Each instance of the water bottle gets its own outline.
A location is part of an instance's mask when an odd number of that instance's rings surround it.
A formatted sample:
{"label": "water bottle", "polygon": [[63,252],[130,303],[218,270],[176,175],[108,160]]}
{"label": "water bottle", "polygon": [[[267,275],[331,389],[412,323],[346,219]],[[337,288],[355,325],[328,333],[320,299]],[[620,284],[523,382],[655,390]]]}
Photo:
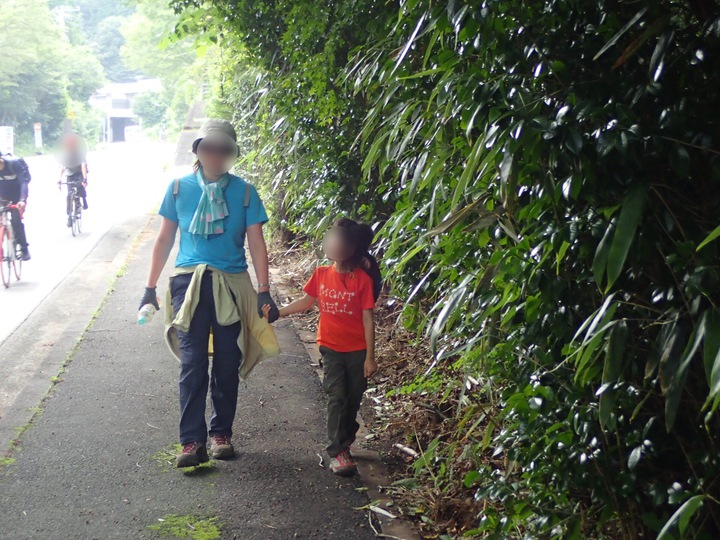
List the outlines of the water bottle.
{"label": "water bottle", "polygon": [[143,325],[150,322],[156,312],[155,307],[151,304],[147,304],[142,306],[138,313],[137,323],[140,325]]}

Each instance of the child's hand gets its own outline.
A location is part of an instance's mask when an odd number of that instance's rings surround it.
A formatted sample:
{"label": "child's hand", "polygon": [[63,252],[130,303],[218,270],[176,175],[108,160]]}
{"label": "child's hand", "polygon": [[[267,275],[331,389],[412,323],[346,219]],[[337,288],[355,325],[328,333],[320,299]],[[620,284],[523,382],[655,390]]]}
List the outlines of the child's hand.
{"label": "child's hand", "polygon": [[364,374],[365,378],[370,378],[378,371],[378,366],[374,358],[369,357],[365,359],[364,368]]}
{"label": "child's hand", "polygon": [[269,316],[271,308],[272,307],[268,304],[264,304],[261,309],[266,320],[269,320]]}

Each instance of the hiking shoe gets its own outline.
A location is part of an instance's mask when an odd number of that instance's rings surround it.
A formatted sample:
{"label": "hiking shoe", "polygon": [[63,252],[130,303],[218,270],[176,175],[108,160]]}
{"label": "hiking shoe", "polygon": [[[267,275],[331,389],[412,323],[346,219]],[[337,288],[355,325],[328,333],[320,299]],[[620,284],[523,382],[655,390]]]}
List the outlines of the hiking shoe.
{"label": "hiking shoe", "polygon": [[67,225],[67,227],[72,227],[72,217],[70,216],[68,216]]}
{"label": "hiking shoe", "polygon": [[352,458],[346,449],[344,450],[336,456],[330,458],[330,468],[333,473],[339,476],[354,476],[357,472],[357,468]]}
{"label": "hiking shoe", "polygon": [[212,441],[211,454],[214,459],[232,459],[235,455],[234,447],[231,442],[231,437],[227,435],[214,435],[210,437]]}
{"label": "hiking shoe", "polygon": [[27,247],[21,249],[21,257],[23,261],[27,261],[31,260],[31,256]]}
{"label": "hiking shoe", "polygon": [[83,210],[87,210],[88,209],[88,205],[87,200],[84,199],[83,202]]}
{"label": "hiking shoe", "polygon": [[204,443],[196,442],[192,442],[187,444],[183,445],[182,453],[178,456],[176,465],[178,468],[193,467],[209,461],[206,445]]}

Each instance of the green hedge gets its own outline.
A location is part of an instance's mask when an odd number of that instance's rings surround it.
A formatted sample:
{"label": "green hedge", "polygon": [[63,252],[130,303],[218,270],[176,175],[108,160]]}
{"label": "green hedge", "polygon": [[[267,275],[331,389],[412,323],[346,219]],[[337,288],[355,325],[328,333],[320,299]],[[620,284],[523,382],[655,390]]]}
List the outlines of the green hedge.
{"label": "green hedge", "polygon": [[313,237],[340,211],[378,223],[379,249],[394,294],[405,300],[404,322],[429,338],[435,356],[428,364],[430,390],[457,400],[453,435],[434,440],[415,468],[418,475],[430,475],[440,491],[461,485],[486,505],[469,534],[525,538],[640,538],[655,533],[713,538],[720,532],[718,406],[720,402],[720,278],[717,240],[720,221],[720,24],[718,3],[712,0],[619,2],[566,0],[461,2],[297,1],[219,1],[174,3],[190,32],[203,29],[225,52],[215,87],[216,98],[244,129],[247,173],[276,191],[282,200],[277,212],[288,230]]}

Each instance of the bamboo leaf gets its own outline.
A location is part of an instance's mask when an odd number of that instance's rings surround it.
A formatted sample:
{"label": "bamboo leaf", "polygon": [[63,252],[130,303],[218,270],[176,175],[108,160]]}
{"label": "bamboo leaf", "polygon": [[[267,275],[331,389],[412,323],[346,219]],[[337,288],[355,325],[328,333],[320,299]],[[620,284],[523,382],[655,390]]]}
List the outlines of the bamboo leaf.
{"label": "bamboo leaf", "polygon": [[649,65],[648,75],[650,80],[654,82],[658,81],[662,73],[665,54],[674,36],[674,31],[670,31],[664,33],[658,40],[653,52]]}
{"label": "bamboo leaf", "polygon": [[631,189],[621,208],[616,231],[608,253],[607,272],[608,280],[606,290],[610,288],[620,275],[625,263],[631,245],[635,237],[637,228],[642,218],[643,210],[645,205],[647,189],[645,185],[640,184]]}
{"label": "bamboo leaf", "polygon": [[423,244],[419,244],[414,247],[405,253],[402,260],[397,264],[397,268],[402,268],[421,251],[427,248],[427,246]]}
{"label": "bamboo leaf", "polygon": [[625,348],[629,332],[626,320],[621,320],[611,329],[609,334],[602,380],[603,383],[609,383],[618,381],[622,372],[622,365],[625,352]]}
{"label": "bamboo leaf", "polygon": [[439,73],[445,72],[447,70],[443,67],[444,68],[435,68],[418,72],[408,76],[402,77],[398,77],[397,81],[398,80],[409,80],[426,77]]}
{"label": "bamboo leaf", "polygon": [[706,379],[712,389],[712,371],[718,352],[720,352],[720,317],[716,311],[712,311],[708,317],[706,328],[706,335],[703,347],[704,362]]}
{"label": "bamboo leaf", "polygon": [[695,251],[699,251],[710,243],[719,237],[720,237],[720,226],[719,226],[711,232],[698,246]]}
{"label": "bamboo leaf", "polygon": [[704,502],[705,495],[695,495],[686,501],[671,517],[662,528],[656,540],[673,540],[674,536],[673,532],[676,526],[682,537],[690,520]]}
{"label": "bamboo leaf", "polygon": [[674,341],[677,336],[675,333],[677,326],[677,314],[675,314],[674,321],[663,324],[656,340],[653,349],[647,359],[645,367],[644,379],[648,380],[652,378],[661,362],[661,359],[673,348],[673,344],[670,340]]}
{"label": "bamboo leaf", "polygon": [[680,400],[685,384],[690,364],[702,341],[705,335],[705,330],[708,317],[708,313],[704,312],[698,324],[691,335],[683,354],[676,372],[673,377],[666,399],[665,406],[666,428],[668,432],[671,432],[675,422]]}
{"label": "bamboo leaf", "polygon": [[614,294],[615,293],[608,295],[599,309],[589,317],[585,321],[578,330],[573,338],[573,342],[587,329],[583,342],[587,341],[594,335],[596,327],[601,326],[601,322],[608,311],[613,312],[617,305],[611,303],[613,302]]}
{"label": "bamboo leaf", "polygon": [[560,268],[562,261],[566,255],[567,251],[571,244],[567,241],[563,241],[561,245],[556,254],[556,274],[559,275],[560,273]]}
{"label": "bamboo leaf", "polygon": [[670,18],[666,17],[661,17],[655,21],[638,37],[630,43],[613,65],[611,69],[615,69],[626,63],[641,47],[649,38],[660,32],[667,24]]}
{"label": "bamboo leaf", "polygon": [[593,58],[593,61],[595,61],[599,58],[608,50],[633,26],[641,19],[646,12],[648,8],[643,8],[633,16],[633,18],[627,23],[614,35],[610,38],[600,50]]}
{"label": "bamboo leaf", "polygon": [[606,272],[608,256],[615,228],[615,219],[613,218],[610,222],[606,231],[597,247],[592,266],[593,275],[598,286],[602,289],[602,282]]}
{"label": "bamboo leaf", "polygon": [[615,404],[615,397],[614,392],[611,387],[618,381],[621,375],[626,342],[628,337],[628,326],[626,321],[623,320],[618,322],[610,331],[607,343],[605,359],[602,378],[602,384],[610,386],[600,395],[599,408],[599,417],[600,423],[603,427],[607,427],[610,421],[612,410]]}
{"label": "bamboo leaf", "polygon": [[431,329],[430,336],[430,343],[433,354],[437,354],[437,346],[439,337],[447,322],[451,319],[453,315],[458,315],[455,312],[457,305],[462,302],[469,292],[471,288],[467,285],[475,278],[475,274],[470,274],[464,278],[462,282],[452,291],[448,297],[444,298],[440,301],[444,304]]}
{"label": "bamboo leaf", "polygon": [[[468,216],[472,214],[479,205],[486,201],[483,199],[479,199],[471,203],[450,213],[440,224],[426,233],[427,236],[436,236],[445,232],[464,221]],[[494,212],[482,212],[481,216],[489,214],[494,214]]]}
{"label": "bamboo leaf", "polygon": [[[705,407],[709,405],[711,401],[714,401],[716,397],[720,396],[720,351],[717,352],[712,368],[710,386],[710,391],[706,400]],[[711,413],[715,411],[714,406],[711,410]]]}
{"label": "bamboo leaf", "polygon": [[403,48],[400,54],[397,58],[395,62],[395,66],[392,73],[394,73],[403,61],[416,39],[422,27],[426,17],[428,13],[423,13],[419,19],[410,37]]}
{"label": "bamboo leaf", "polygon": [[636,467],[640,460],[642,456],[643,450],[643,446],[641,445],[633,449],[628,459],[628,469],[632,470]]}
{"label": "bamboo leaf", "polygon": [[673,324],[671,330],[661,348],[661,355],[659,360],[658,371],[660,381],[661,391],[664,396],[668,393],[679,363],[685,336],[685,332],[679,324]]}

